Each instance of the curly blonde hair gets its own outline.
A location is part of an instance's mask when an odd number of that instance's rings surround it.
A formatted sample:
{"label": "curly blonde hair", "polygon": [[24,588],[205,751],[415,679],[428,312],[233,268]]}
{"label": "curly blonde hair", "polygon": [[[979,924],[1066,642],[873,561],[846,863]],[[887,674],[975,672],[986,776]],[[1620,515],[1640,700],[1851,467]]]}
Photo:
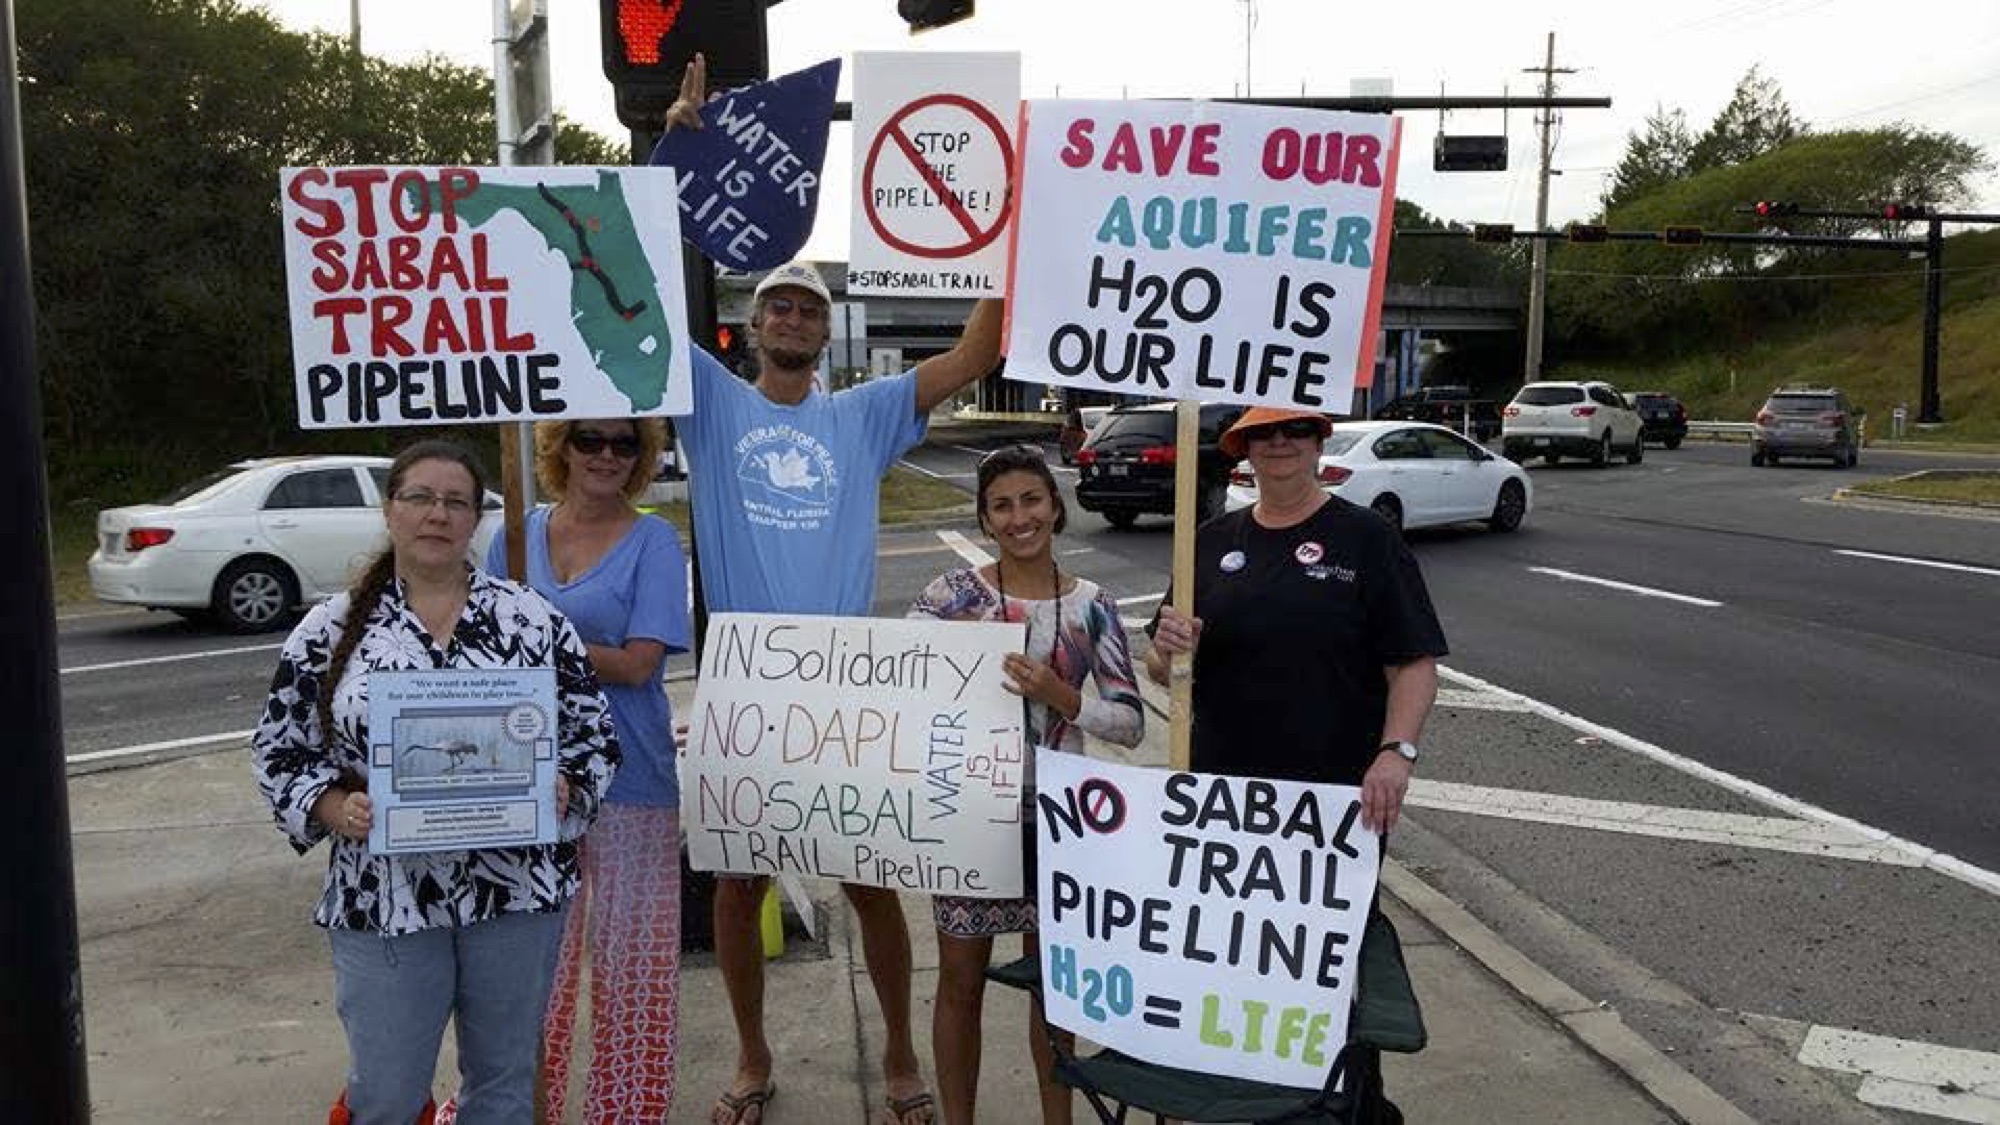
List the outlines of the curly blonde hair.
{"label": "curly blonde hair", "polygon": [[[596,420],[562,420],[535,423],[535,473],[540,489],[551,498],[559,498],[567,493],[569,469],[564,456],[569,436],[574,427]],[[656,473],[658,459],[666,444],[666,424],[660,417],[605,419],[601,421],[623,421],[631,424],[641,446],[623,490],[628,499],[636,500],[646,489]]]}

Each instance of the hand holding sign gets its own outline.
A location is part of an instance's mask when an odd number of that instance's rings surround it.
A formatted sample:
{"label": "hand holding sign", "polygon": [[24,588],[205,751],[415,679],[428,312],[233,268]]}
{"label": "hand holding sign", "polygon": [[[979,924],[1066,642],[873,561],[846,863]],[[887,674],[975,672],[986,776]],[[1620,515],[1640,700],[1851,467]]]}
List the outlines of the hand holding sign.
{"label": "hand holding sign", "polygon": [[793,259],[809,235],[814,215],[840,63],[837,59],[767,82],[726,92],[705,101],[706,63],[698,54],[684,73],[680,93],[665,117],[666,129],[649,162],[674,167],[680,187],[681,218],[686,237],[719,264],[742,270],[763,270]]}

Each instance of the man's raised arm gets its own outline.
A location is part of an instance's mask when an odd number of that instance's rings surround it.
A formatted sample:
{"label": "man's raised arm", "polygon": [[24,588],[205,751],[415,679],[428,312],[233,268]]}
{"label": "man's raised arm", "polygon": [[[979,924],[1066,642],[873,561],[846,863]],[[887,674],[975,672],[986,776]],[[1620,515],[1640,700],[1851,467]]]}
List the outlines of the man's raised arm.
{"label": "man's raised arm", "polygon": [[1001,334],[1005,305],[1000,299],[986,298],[977,302],[957,344],[949,351],[925,360],[916,367],[916,408],[919,414],[926,414],[964,387],[992,372],[1000,360]]}

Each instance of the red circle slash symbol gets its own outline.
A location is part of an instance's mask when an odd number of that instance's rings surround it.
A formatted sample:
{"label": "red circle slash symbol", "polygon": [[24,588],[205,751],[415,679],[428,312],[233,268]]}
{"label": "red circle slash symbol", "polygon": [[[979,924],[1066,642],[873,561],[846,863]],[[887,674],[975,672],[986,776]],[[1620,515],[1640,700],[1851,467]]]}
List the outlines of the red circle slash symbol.
{"label": "red circle slash symbol", "polygon": [[[946,93],[926,96],[910,103],[891,117],[872,142],[863,170],[863,209],[869,224],[884,243],[900,251],[923,258],[942,259],[967,256],[994,242],[1004,228],[1011,201],[1004,201],[988,226],[983,227],[953,194],[903,130],[903,123],[916,112],[935,106],[949,106],[968,112],[976,123],[990,132],[1001,153],[1004,178],[1011,182],[1013,150],[1002,122],[983,105],[964,96]],[[872,201],[878,164],[886,142],[892,142],[917,171],[927,186],[965,231],[965,241],[945,246],[925,246],[901,237],[888,230]]]}
{"label": "red circle slash symbol", "polygon": [[1078,805],[1084,823],[1099,834],[1107,834],[1117,831],[1122,825],[1126,816],[1126,803],[1120,791],[1110,782],[1101,778],[1089,778],[1078,787]]}

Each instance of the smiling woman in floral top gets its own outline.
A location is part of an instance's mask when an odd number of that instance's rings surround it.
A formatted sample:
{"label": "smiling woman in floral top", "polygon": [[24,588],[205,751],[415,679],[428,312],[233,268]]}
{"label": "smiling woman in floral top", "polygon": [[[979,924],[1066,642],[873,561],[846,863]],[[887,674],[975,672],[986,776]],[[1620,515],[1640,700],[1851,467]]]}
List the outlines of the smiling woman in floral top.
{"label": "smiling woman in floral top", "polygon": [[[1059,571],[1052,540],[1066,525],[1066,510],[1052,473],[1038,450],[1016,446],[989,453],[978,465],[975,507],[981,527],[997,546],[1000,558],[984,566],[956,568],[937,577],[914,602],[907,616],[957,621],[1022,622],[1026,626],[1022,652],[1007,654],[1003,667],[1007,688],[1024,701],[1024,749],[1031,766],[1036,746],[1081,754],[1087,734],[1128,748],[1139,744],[1144,722],[1128,643],[1115,599],[1093,581]],[[939,953],[939,979],[933,1014],[933,1046],[945,1122],[973,1122],[980,1060],[983,984],[995,934],[1022,932],[1024,953],[1036,952],[1037,905],[1032,898],[1004,900],[936,896],[933,901]],[[1040,1086],[1041,1119],[1045,1125],[1063,1125],[1071,1120],[1071,1092],[1052,1080],[1052,1057],[1039,1004],[1030,1012],[1030,1044]],[[1023,788],[1023,827],[1033,833],[1034,783],[1031,767]],[[1096,699],[1080,691],[1086,679],[1095,682]],[[1009,1119],[1025,1119],[1020,1107],[1010,1107]],[[1027,886],[1036,885],[1030,865]]]}
{"label": "smiling woman in floral top", "polygon": [[[310,611],[285,644],[253,745],[257,780],[289,842],[302,854],[331,835],[332,851],[315,921],[330,932],[338,1012],[351,1050],[346,1090],[334,1118],[360,1125],[407,1125],[426,1113],[444,1024],[457,1018],[461,1079],[458,1120],[465,1125],[531,1120],[537,1044],[564,912],[579,882],[575,840],[591,822],[619,756],[605,701],[582,643],[569,623],[535,592],[473,569],[464,560],[486,493],[477,464],[456,444],[426,440],[405,450],[390,467],[385,507],[390,543],[350,591]],[[502,668],[554,668],[558,695],[558,808],[562,810],[562,843],[382,857],[366,850],[374,810],[365,789],[370,671]]]}

